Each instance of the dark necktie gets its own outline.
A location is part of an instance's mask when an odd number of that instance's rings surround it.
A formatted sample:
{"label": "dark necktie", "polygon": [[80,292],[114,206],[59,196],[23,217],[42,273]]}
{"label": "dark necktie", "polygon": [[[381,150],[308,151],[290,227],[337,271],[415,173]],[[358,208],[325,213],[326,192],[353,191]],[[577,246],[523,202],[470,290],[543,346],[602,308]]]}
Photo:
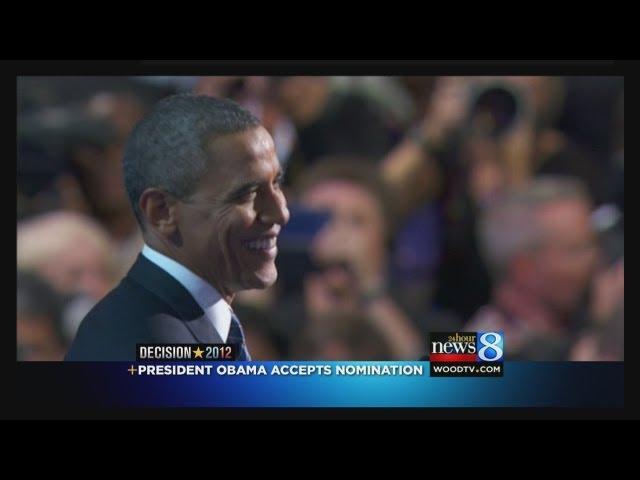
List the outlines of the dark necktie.
{"label": "dark necktie", "polygon": [[248,351],[246,346],[245,339],[242,327],[236,315],[232,312],[230,329],[228,334],[227,343],[230,343],[238,345],[238,354],[236,359],[242,361],[247,361],[252,359]]}

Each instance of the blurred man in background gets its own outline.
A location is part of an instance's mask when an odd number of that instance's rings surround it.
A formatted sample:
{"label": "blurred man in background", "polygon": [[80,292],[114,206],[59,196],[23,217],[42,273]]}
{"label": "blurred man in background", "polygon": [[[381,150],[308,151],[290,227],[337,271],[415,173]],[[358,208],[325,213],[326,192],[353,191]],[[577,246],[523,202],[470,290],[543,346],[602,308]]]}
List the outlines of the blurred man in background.
{"label": "blurred man in background", "polygon": [[118,278],[113,258],[113,244],[108,234],[99,223],[87,216],[72,212],[52,212],[20,222],[17,227],[17,267],[21,270],[37,274],[65,299],[65,307],[62,315],[63,331],[66,338],[72,340],[81,320],[93,305],[103,298],[114,285]]}
{"label": "blurred man in background", "polygon": [[299,204],[307,209],[328,214],[328,221],[311,241],[308,249],[313,269],[305,273],[300,297],[284,299],[282,308],[286,330],[299,330],[310,324],[319,323],[332,316],[359,316],[367,318],[370,324],[387,342],[394,358],[401,359],[418,358],[423,349],[423,340],[415,324],[394,301],[387,279],[388,256],[387,243],[390,234],[384,190],[374,172],[360,161],[339,158],[323,160],[304,177],[298,185],[300,191]]}
{"label": "blurred man in background", "polygon": [[[503,330],[506,336],[506,358],[536,360],[567,360],[580,332],[593,321],[607,322],[623,296],[624,288],[623,283],[614,283],[614,291],[603,292],[597,276],[600,258],[598,241],[592,221],[590,197],[582,183],[574,179],[555,177],[543,177],[533,180],[521,188],[502,195],[489,204],[479,224],[481,248],[494,280],[492,304],[481,309],[465,328],[469,331]],[[620,274],[619,267],[615,267],[616,275]]]}
{"label": "blurred man in background", "polygon": [[113,285],[110,238],[101,226],[89,217],[71,212],[56,212],[36,217],[18,224],[17,231],[17,264],[19,269],[36,272],[49,282],[61,294],[85,293],[97,301],[101,299]]}

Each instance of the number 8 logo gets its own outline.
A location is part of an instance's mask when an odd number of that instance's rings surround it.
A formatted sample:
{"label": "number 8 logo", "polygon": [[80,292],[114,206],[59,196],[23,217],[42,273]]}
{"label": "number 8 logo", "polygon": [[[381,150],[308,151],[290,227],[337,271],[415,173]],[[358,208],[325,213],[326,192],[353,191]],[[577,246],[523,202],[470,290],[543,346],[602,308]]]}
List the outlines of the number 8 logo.
{"label": "number 8 logo", "polygon": [[[501,359],[503,355],[503,350],[500,345],[502,344],[502,337],[499,333],[493,332],[483,333],[480,337],[480,343],[485,346],[479,349],[478,354],[479,358],[484,361],[496,361]],[[486,353],[488,349],[492,350],[496,354],[491,358],[487,357]],[[488,341],[489,336],[493,337],[493,341]]]}

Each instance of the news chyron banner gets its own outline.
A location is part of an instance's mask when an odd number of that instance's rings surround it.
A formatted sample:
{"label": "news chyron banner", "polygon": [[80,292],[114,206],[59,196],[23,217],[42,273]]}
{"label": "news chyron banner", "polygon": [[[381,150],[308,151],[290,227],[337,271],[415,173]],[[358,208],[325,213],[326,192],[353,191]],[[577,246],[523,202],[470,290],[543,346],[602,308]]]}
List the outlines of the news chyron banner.
{"label": "news chyron banner", "polygon": [[495,377],[501,377],[504,373],[504,335],[502,331],[497,332],[489,331],[481,331],[477,332],[438,332],[430,334],[429,347],[430,375],[439,377],[450,376]]}
{"label": "news chyron banner", "polygon": [[503,376],[448,376],[434,376],[430,374],[430,361],[193,361],[147,360],[138,362],[74,362],[49,371],[48,380],[60,387],[48,394],[47,401],[51,402],[51,396],[62,396],[61,404],[79,406],[94,405],[122,407],[370,407],[624,407],[624,366],[622,362],[504,362]]}
{"label": "news chyron banner", "polygon": [[502,331],[432,332],[427,339],[426,354],[421,360],[398,361],[241,361],[238,346],[229,344],[139,344],[136,348],[136,360],[127,362],[73,362],[65,364],[64,376],[56,379],[56,370],[49,379],[61,387],[57,392],[65,396],[64,405],[85,401],[102,405],[148,407],[621,407],[624,403],[624,366],[622,362],[527,362],[505,361],[509,340]]}

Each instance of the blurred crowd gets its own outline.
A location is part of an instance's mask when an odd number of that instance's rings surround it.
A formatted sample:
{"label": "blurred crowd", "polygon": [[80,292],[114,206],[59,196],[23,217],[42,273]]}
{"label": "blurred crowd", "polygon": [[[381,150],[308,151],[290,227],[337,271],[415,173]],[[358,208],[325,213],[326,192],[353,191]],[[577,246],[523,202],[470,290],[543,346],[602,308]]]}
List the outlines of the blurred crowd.
{"label": "blurred crowd", "polygon": [[217,77],[22,77],[18,79],[17,274],[17,354],[19,360],[61,360],[85,314],[126,274],[142,247],[142,237],[129,204],[122,178],[122,151],[130,130],[159,99],[177,92],[190,92],[233,99],[257,115],[271,134],[286,176],[285,188],[292,219],[279,238],[278,281],[271,289],[240,292],[232,305],[245,327],[249,350],[255,360],[286,359],[355,360],[418,359],[428,352],[428,332],[504,330],[507,359],[552,360],[623,360],[624,352],[624,85],[622,77]]}

